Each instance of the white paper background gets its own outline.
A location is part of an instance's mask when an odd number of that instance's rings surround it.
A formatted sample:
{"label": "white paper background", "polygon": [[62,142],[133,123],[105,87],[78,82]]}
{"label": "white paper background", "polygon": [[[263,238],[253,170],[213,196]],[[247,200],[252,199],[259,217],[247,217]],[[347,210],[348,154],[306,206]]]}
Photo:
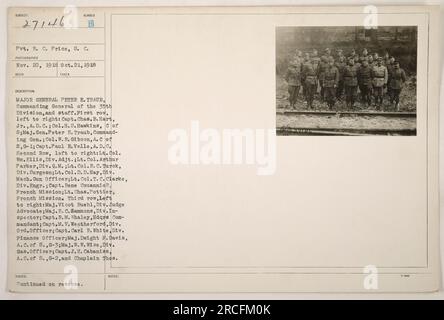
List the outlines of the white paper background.
{"label": "white paper background", "polygon": [[[399,5],[444,4],[444,0],[438,1],[405,1],[401,2],[373,1],[247,1],[101,1],[97,0],[83,1],[9,1],[1,1],[0,7],[1,13],[0,36],[2,44],[0,54],[1,61],[0,66],[0,74],[2,74],[0,97],[0,141],[0,227],[0,299],[24,299],[33,298],[44,299],[51,298],[70,299],[93,298],[156,299],[182,299],[186,298],[195,299],[211,298],[218,299],[245,299],[250,298],[273,299],[292,299],[367,298],[415,298],[444,299],[444,291],[431,294],[418,294],[398,295],[380,294],[374,295],[358,294],[270,294],[213,294],[209,295],[189,294],[185,296],[178,294],[159,295],[153,294],[126,295],[118,294],[90,295],[91,294],[77,295],[59,294],[55,295],[43,294],[12,294],[6,292],[6,266],[7,262],[6,223],[6,175],[5,126],[5,82],[6,50],[6,10],[8,6],[62,6],[66,5],[89,6],[119,6],[168,5],[176,6],[191,5],[198,5],[202,6],[217,5],[320,5],[387,5],[394,4]],[[444,253],[443,232],[443,224],[441,221],[441,253]],[[441,127],[440,133],[441,139],[444,142],[444,131]],[[443,206],[443,194],[441,190],[441,209]],[[440,115],[440,123],[443,124],[444,115]],[[444,167],[444,161],[441,159],[440,168]],[[442,150],[443,145],[441,141],[439,150]],[[441,95],[441,106],[443,103],[443,96]],[[442,71],[442,61],[439,66]],[[444,16],[441,9],[441,18]],[[443,179],[444,174],[440,173]]]}

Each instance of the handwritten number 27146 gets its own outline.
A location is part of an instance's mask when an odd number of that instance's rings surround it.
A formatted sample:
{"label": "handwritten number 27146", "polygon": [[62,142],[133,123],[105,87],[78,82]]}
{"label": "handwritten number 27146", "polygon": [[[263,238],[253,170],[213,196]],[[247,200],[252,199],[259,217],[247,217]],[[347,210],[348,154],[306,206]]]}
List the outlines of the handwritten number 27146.
{"label": "handwritten number 27146", "polygon": [[21,27],[26,28],[31,28],[35,31],[37,28],[54,27],[64,27],[64,16],[59,17],[61,18],[56,18],[49,20],[40,20],[36,19],[34,20],[30,20],[26,19],[24,25]]}

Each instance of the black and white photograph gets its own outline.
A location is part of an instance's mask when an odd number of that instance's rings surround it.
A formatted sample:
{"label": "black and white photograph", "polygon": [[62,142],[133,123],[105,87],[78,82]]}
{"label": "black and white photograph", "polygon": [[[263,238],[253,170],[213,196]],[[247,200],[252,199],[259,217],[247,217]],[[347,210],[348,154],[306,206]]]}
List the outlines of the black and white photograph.
{"label": "black and white photograph", "polygon": [[295,135],[416,135],[417,93],[417,26],[385,26],[369,29],[361,26],[333,27],[276,27],[276,127],[277,135],[286,136]]}

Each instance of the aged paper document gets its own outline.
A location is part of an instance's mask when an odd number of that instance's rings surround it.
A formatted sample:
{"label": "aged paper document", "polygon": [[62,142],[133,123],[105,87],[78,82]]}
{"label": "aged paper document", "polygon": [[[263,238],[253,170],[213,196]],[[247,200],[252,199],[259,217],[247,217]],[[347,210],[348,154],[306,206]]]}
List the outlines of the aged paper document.
{"label": "aged paper document", "polygon": [[439,289],[438,120],[439,73],[439,11],[437,7],[347,7],[79,8],[10,8],[8,14],[8,56],[7,89],[9,289],[14,292],[429,292]]}

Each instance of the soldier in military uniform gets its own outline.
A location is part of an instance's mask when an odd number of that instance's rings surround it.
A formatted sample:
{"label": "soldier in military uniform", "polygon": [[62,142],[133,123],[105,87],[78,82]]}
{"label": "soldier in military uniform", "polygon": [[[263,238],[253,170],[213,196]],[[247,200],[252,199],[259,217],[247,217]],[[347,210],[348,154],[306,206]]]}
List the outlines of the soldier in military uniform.
{"label": "soldier in military uniform", "polygon": [[374,64],[373,56],[372,55],[368,55],[368,64],[371,69],[373,68]]}
{"label": "soldier in military uniform", "polygon": [[330,48],[326,48],[324,52],[324,55],[327,59],[327,63],[333,56],[332,57],[331,52]]}
{"label": "soldier in military uniform", "polygon": [[383,59],[383,64],[387,67],[389,65],[390,61],[390,56],[388,52],[389,51],[385,51],[385,53]]}
{"label": "soldier in military uniform", "polygon": [[358,82],[361,94],[361,101],[364,105],[366,102],[369,108],[371,105],[372,83],[372,70],[369,65],[367,59],[362,60],[362,66],[359,68],[357,78],[358,76]]}
{"label": "soldier in military uniform", "polygon": [[320,89],[320,98],[321,102],[323,102],[325,97],[324,94],[324,81],[325,71],[327,68],[329,64],[327,56],[326,57],[325,55],[321,57],[321,62],[319,63],[318,70],[318,77]]}
{"label": "soldier in military uniform", "polygon": [[299,61],[302,62],[302,58],[303,60],[302,55],[302,51],[298,50],[297,49],[296,55]]}
{"label": "soldier in military uniform", "polygon": [[339,75],[339,79],[338,84],[336,90],[336,99],[339,101],[341,101],[344,87],[344,80],[343,75],[344,77],[344,71],[346,64],[345,60],[345,56],[340,56],[335,64],[336,68],[338,69]]}
{"label": "soldier in military uniform", "polygon": [[[325,69],[328,67],[329,63],[329,62],[332,58],[334,62],[334,59],[332,55],[331,56],[331,52],[330,48],[326,48],[323,55],[324,61],[323,69],[324,70],[320,70],[320,73],[323,72],[325,73]],[[322,76],[321,76],[319,81],[321,88],[321,100],[324,101],[325,97],[325,92],[323,83],[321,85],[321,82]],[[320,69],[321,69],[321,65],[320,64]],[[322,81],[323,82],[323,79]]]}
{"label": "soldier in military uniform", "polygon": [[349,59],[355,59],[356,53],[355,49],[351,49],[350,55],[348,56],[347,63]]}
{"label": "soldier in military uniform", "polygon": [[377,65],[373,67],[372,71],[374,98],[375,107],[379,110],[382,109],[384,90],[384,88],[387,84],[388,78],[388,74],[387,69],[386,67],[382,65],[382,57],[379,57],[377,61]]}
{"label": "soldier in military uniform", "polygon": [[361,66],[361,61],[362,61],[360,56],[358,55],[356,55],[355,58],[353,58],[356,69],[359,69]]}
{"label": "soldier in military uniform", "polygon": [[336,88],[338,84],[339,80],[339,72],[336,66],[335,65],[333,57],[330,57],[328,63],[327,67],[324,73],[324,85],[325,99],[330,110],[332,110],[334,106],[335,102],[336,92]]}
{"label": "soldier in military uniform", "polygon": [[[390,57],[386,65],[388,76],[388,83],[389,85],[390,84],[392,72],[393,72],[395,59],[394,57]],[[387,94],[390,98],[391,96],[391,87],[388,85],[387,88]]]}
{"label": "soldier in military uniform", "polygon": [[339,60],[342,56],[345,60],[345,57],[343,53],[343,50],[341,49],[337,49],[337,60]]}
{"label": "soldier in military uniform", "polygon": [[391,92],[391,96],[390,98],[391,104],[395,103],[395,107],[398,112],[399,110],[399,99],[402,88],[406,80],[406,75],[404,70],[399,66],[399,62],[395,61],[394,63],[389,85],[391,89],[390,92]]}
{"label": "soldier in military uniform", "polygon": [[303,62],[302,63],[302,71],[301,76],[302,88],[302,92],[305,100],[307,99],[306,95],[307,91],[306,88],[306,84],[304,76],[304,72],[305,65],[310,63],[310,55],[309,53],[305,53]]}
{"label": "soldier in military uniform", "polygon": [[307,102],[308,108],[312,109],[313,105],[313,101],[317,88],[317,65],[314,60],[310,60],[309,58],[308,62],[304,63],[302,71],[302,78],[304,82],[305,88],[305,97]]}
{"label": "soldier in military uniform", "polygon": [[377,52],[376,51],[373,55],[373,59],[376,64],[379,58],[379,56]]}
{"label": "soldier in military uniform", "polygon": [[312,61],[315,66],[315,68],[317,68],[320,62],[320,56],[319,58],[317,49],[313,49],[312,52],[312,53],[310,57]]}
{"label": "soldier in military uniform", "polygon": [[365,47],[362,52],[362,54],[360,58],[360,62],[362,65],[363,60],[368,60],[368,51]]}
{"label": "soldier in military uniform", "polygon": [[293,61],[290,65],[285,76],[285,79],[288,85],[289,100],[290,106],[291,108],[295,108],[295,104],[297,100],[299,94],[301,83],[301,74],[302,64],[296,61]]}
{"label": "soldier in military uniform", "polygon": [[[314,67],[317,71],[319,68],[319,64],[320,66],[321,59],[318,55],[318,53],[317,49],[313,49],[312,51],[311,60],[314,65]],[[319,84],[317,79],[316,81],[315,96],[318,92],[318,86]]]}
{"label": "soldier in military uniform", "polygon": [[302,63],[302,52],[300,50],[296,50],[292,60],[292,62],[298,63]]}
{"label": "soldier in military uniform", "polygon": [[348,61],[348,65],[344,68],[344,85],[346,98],[346,102],[347,108],[353,108],[357,93],[357,84],[358,86],[357,77],[357,70],[353,59],[349,59]]}

